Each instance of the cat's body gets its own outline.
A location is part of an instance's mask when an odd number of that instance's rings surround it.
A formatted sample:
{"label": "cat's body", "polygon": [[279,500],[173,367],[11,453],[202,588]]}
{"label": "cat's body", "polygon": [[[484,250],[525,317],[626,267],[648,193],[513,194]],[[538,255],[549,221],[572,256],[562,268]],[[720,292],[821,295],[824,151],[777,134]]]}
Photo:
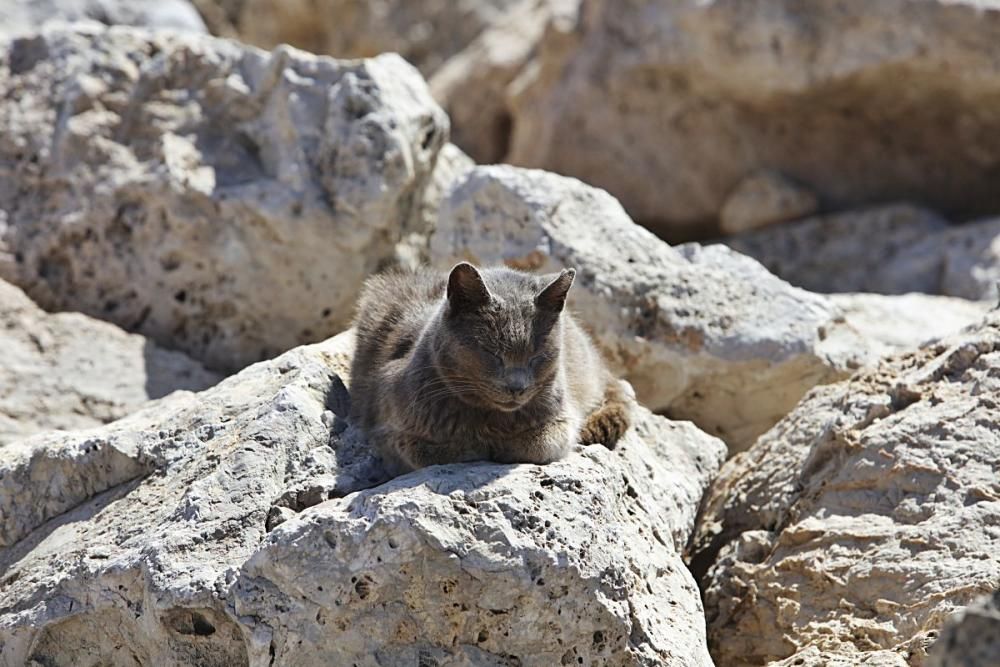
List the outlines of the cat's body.
{"label": "cat's body", "polygon": [[449,275],[430,271],[385,274],[368,280],[359,301],[351,389],[354,417],[391,470],[400,472],[435,464],[475,460],[546,463],[562,457],[575,443],[614,445],[629,425],[629,403],[619,383],[611,376],[587,335],[562,306],[575,274],[571,271],[545,278],[501,268],[478,271],[469,264],[459,264]]}

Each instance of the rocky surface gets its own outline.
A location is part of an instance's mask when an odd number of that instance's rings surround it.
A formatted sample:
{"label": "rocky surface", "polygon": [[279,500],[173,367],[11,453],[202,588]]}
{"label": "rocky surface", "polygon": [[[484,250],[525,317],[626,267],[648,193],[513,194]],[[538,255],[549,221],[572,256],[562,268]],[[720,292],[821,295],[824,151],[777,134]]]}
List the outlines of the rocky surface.
{"label": "rocky surface", "polygon": [[394,55],[361,61],[336,61],[283,47],[270,54],[226,40],[115,27],[110,29],[50,30],[35,38],[15,40],[0,52],[0,123],[6,129],[0,140],[0,276],[22,286],[37,303],[50,310],[78,309],[182,350],[216,368],[231,369],[341,330],[350,318],[357,289],[366,275],[393,259],[397,243],[424,225],[423,192],[446,136],[448,122],[416,71]]}
{"label": "rocky surface", "polygon": [[545,466],[482,463],[433,467],[386,482],[354,429],[332,413],[345,411],[351,337],[349,333],[250,367],[201,394],[174,394],[114,424],[86,432],[37,436],[0,450],[0,660],[3,664],[146,665],[508,664],[709,665],[699,591],[679,555],[692,530],[699,498],[724,457],[725,445],[692,427],[641,411],[635,425],[615,452],[600,446],[580,448],[563,461]]}
{"label": "rocky surface", "polygon": [[221,379],[181,353],[165,350],[138,335],[125,333],[113,325],[76,313],[47,314],[27,298],[21,290],[0,280],[0,447],[37,432],[58,429],[76,429],[100,425],[125,416],[150,399],[162,397],[176,390],[200,390]]}
{"label": "rocky surface", "polygon": [[852,294],[832,294],[829,299],[841,309],[846,323],[864,338],[874,353],[881,356],[911,350],[930,340],[945,337],[981,320],[991,308],[990,304],[962,299],[914,293],[890,296],[875,294],[856,293]]}
{"label": "rocky surface", "polygon": [[19,35],[33,33],[46,24],[61,22],[94,21],[109,25],[117,24],[202,33],[206,32],[206,27],[198,12],[188,0],[0,0],[0,41]]}
{"label": "rocky surface", "polygon": [[843,322],[841,311],[827,299],[793,288],[768,273],[758,263],[720,246],[672,248],[632,222],[612,196],[573,179],[539,171],[496,166],[475,168],[453,187],[443,204],[431,247],[431,255],[442,268],[461,258],[484,264],[504,263],[519,268],[548,272],[572,265],[578,272],[570,302],[606,353],[615,370],[629,379],[643,404],[678,418],[690,419],[740,450],[789,411],[813,385],[838,379],[873,357],[867,343]]}
{"label": "rocky surface", "polygon": [[984,667],[1000,664],[1000,588],[991,595],[979,599],[949,619],[932,648],[930,654],[929,667]]}
{"label": "rocky surface", "polygon": [[711,233],[727,196],[744,179],[762,168],[774,169],[804,185],[833,210],[879,201],[912,200],[961,216],[996,212],[1000,203],[995,177],[1000,160],[1000,115],[991,112],[1000,90],[995,62],[1000,54],[1000,10],[995,3],[891,0],[846,5],[817,0],[634,1],[582,0],[579,11],[554,18],[506,93],[506,106],[513,111],[507,161],[571,175],[612,192],[635,219],[671,238]]}
{"label": "rocky surface", "polygon": [[717,664],[760,665],[803,651],[860,662],[872,651],[880,664],[925,665],[927,649],[949,613],[1000,586],[1000,487],[995,473],[1000,462],[1000,431],[996,427],[1000,379],[1000,312],[992,311],[982,323],[937,343],[893,357],[842,382],[813,389],[796,409],[745,452],[730,460],[708,494],[696,541],[694,568],[703,578],[710,642]]}
{"label": "rocky surface", "polygon": [[428,76],[520,0],[193,0],[213,32],[266,48],[285,43],[319,54],[326,54],[341,58],[371,57],[386,52],[397,52]]}
{"label": "rocky surface", "polygon": [[997,302],[1000,279],[1000,220],[989,219],[951,227],[939,216],[927,210],[907,205],[895,205],[816,217],[772,228],[733,236],[724,241],[728,246],[757,259],[773,272],[796,285],[818,292],[866,292],[897,294],[915,291]]}

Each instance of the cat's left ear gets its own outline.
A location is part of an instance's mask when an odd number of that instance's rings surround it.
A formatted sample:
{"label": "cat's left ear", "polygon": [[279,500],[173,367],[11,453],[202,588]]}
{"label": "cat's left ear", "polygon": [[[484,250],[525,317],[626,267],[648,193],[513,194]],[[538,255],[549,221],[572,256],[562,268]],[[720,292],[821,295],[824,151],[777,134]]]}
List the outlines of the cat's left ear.
{"label": "cat's left ear", "polygon": [[535,301],[536,306],[543,310],[556,313],[561,312],[564,306],[568,292],[573,283],[576,273],[575,269],[565,269],[547,286],[536,296]]}

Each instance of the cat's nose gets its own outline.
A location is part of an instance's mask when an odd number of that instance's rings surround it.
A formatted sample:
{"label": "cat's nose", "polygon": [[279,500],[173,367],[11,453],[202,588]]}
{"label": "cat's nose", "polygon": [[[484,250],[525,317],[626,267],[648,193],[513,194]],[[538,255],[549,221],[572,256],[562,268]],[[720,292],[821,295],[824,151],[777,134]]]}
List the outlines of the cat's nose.
{"label": "cat's nose", "polygon": [[520,396],[526,391],[530,384],[529,372],[525,369],[511,369],[507,374],[505,378],[505,386],[510,393],[515,396]]}

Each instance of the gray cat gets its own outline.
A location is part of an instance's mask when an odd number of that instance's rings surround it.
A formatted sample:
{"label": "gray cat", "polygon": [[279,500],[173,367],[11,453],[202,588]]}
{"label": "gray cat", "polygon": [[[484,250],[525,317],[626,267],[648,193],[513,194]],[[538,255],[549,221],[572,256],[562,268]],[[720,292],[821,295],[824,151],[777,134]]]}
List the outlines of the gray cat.
{"label": "gray cat", "polygon": [[446,275],[428,270],[412,273],[389,273],[369,278],[360,297],[356,322],[357,345],[351,375],[353,415],[392,473],[398,473],[436,464],[476,460],[545,463],[562,458],[575,443],[615,445],[630,425],[630,400],[617,380],[609,373],[595,347],[563,305],[576,273],[566,269],[556,276],[541,277],[504,268],[478,270],[469,263],[459,263]]}

